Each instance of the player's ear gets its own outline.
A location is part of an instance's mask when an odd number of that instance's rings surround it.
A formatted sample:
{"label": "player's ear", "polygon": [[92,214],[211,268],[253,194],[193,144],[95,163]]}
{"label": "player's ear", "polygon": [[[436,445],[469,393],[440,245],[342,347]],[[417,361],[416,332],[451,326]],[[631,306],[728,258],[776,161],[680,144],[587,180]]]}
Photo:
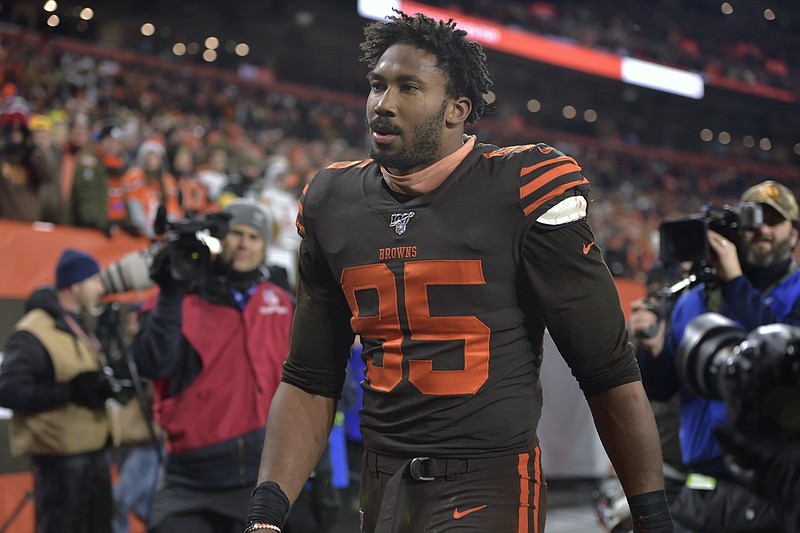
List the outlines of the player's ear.
{"label": "player's ear", "polygon": [[453,99],[449,103],[446,118],[448,125],[451,126],[465,123],[471,112],[472,108],[472,103],[470,99],[464,96]]}

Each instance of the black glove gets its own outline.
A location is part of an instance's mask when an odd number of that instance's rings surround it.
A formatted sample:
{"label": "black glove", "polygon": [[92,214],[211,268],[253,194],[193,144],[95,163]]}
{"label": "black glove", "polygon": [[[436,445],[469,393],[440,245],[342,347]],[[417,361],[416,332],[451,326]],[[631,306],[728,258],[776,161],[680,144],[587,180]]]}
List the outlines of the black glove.
{"label": "black glove", "polygon": [[154,257],[149,270],[150,278],[163,290],[174,290],[178,285],[172,276],[171,271],[170,257],[174,246],[168,244],[161,248]]}
{"label": "black glove", "polygon": [[99,371],[89,371],[78,375],[68,382],[70,393],[70,401],[77,404],[93,409],[99,409],[103,407],[106,400],[113,395],[113,391],[112,386],[105,374]]}

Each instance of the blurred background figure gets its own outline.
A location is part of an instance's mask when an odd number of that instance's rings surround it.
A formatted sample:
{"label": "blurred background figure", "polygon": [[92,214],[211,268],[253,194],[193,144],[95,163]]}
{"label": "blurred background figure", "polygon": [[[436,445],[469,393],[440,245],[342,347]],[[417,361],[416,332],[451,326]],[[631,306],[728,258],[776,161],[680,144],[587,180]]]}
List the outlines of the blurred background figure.
{"label": "blurred background figure", "polygon": [[77,153],[72,189],[65,217],[68,224],[96,229],[108,235],[113,233],[114,227],[136,232],[130,221],[122,186],[122,176],[126,167],[126,163],[123,156],[122,129],[114,123],[104,123],[98,133],[96,141]]}
{"label": "blurred background figure", "polygon": [[71,206],[71,195],[77,161],[77,155],[88,146],[91,138],[91,133],[87,116],[83,114],[77,114],[69,118],[66,137],[58,153],[59,157],[58,176],[61,204],[61,223],[69,223],[70,212],[66,206]]}
{"label": "blurred background figure", "polygon": [[229,161],[228,153],[224,148],[216,147],[211,147],[206,162],[198,167],[196,171],[197,179],[206,186],[209,198],[212,202],[216,202],[224,189],[229,183],[228,169]]}
{"label": "blurred background figure", "polygon": [[130,220],[137,233],[151,238],[155,237],[154,224],[159,207],[164,207],[167,221],[174,222],[185,217],[180,205],[180,196],[178,186],[168,167],[165,148],[160,140],[148,139],[141,144],[137,152],[136,163],[122,175],[122,187]]}
{"label": "blurred background figure", "polygon": [[201,214],[216,210],[216,205],[209,199],[207,186],[198,179],[195,173],[195,165],[193,153],[188,147],[180,146],[175,153],[173,161],[173,171],[178,184],[181,208],[187,217],[194,217]]}
{"label": "blurred background figure", "polygon": [[140,329],[141,302],[125,307],[116,302],[107,303],[97,321],[96,332],[99,341],[108,357],[116,375],[130,379],[132,387],[131,398],[117,406],[120,430],[119,441],[113,455],[113,461],[119,472],[113,488],[114,507],[113,512],[112,533],[128,533],[131,512],[141,523],[148,524],[162,456],[163,432],[155,425],[152,414],[153,391],[151,382],[141,379],[130,351],[134,339]]}
{"label": "blurred background figure", "polygon": [[0,218],[23,221],[34,221],[41,220],[58,223],[58,198],[52,194],[45,194],[57,179],[55,164],[49,153],[35,142],[34,136],[29,128],[30,112],[27,102],[21,97],[14,97],[0,112]]}
{"label": "blurred background figure", "polygon": [[296,289],[297,277],[297,264],[298,252],[301,240],[295,225],[298,213],[297,195],[290,191],[287,182],[291,168],[288,158],[282,155],[269,157],[264,178],[264,186],[261,193],[261,199],[269,208],[275,217],[277,232],[273,245],[268,251],[268,260],[270,264],[278,265],[286,270],[290,286]]}
{"label": "blurred background figure", "polygon": [[262,180],[264,172],[262,158],[251,150],[236,159],[235,163],[236,171],[230,175],[229,182],[224,188],[218,199],[218,204],[223,207],[232,201],[238,198],[244,198],[254,200],[259,200],[261,196],[261,190],[263,185]]}

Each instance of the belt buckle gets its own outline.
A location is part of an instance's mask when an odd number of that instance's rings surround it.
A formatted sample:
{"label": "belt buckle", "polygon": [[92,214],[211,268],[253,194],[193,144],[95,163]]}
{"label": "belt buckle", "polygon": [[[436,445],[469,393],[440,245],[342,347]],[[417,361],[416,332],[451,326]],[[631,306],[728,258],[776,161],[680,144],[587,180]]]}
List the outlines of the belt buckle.
{"label": "belt buckle", "polygon": [[425,476],[422,472],[422,466],[427,462],[431,461],[431,457],[416,457],[411,460],[409,467],[409,471],[412,478],[418,481],[431,481],[435,480],[435,477]]}

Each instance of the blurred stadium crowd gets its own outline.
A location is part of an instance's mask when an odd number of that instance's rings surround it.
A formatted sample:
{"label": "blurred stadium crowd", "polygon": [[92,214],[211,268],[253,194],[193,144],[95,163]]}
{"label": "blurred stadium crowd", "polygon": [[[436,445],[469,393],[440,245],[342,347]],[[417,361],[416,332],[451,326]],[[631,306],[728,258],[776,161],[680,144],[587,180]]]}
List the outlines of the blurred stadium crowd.
{"label": "blurred stadium crowd", "polygon": [[[800,35],[790,26],[798,20],[788,20],[786,9],[779,18],[765,4],[755,3],[747,6],[734,2],[735,6],[721,7],[723,2],[698,2],[690,0],[671,0],[654,3],[644,3],[633,0],[603,0],[588,2],[578,0],[518,2],[509,0],[434,0],[426,2],[456,12],[470,13],[509,26],[594,48],[712,75],[718,75],[749,84],[757,83],[798,92],[800,88],[800,78],[796,55],[790,52],[800,46]],[[733,11],[740,9],[752,11],[747,18],[731,17],[720,31],[708,31],[713,27],[719,27],[719,16],[721,9]],[[759,37],[759,33],[768,27],[771,35],[769,42]]]}
{"label": "blurred stadium crowd", "polygon": [[[9,207],[25,200],[10,197],[0,202],[0,217],[89,226],[110,234],[118,229],[151,236],[156,204],[166,203],[170,217],[179,218],[219,208],[237,197],[258,198],[277,209],[288,247],[293,246],[293,208],[285,199],[296,198],[317,170],[330,162],[365,158],[367,153],[361,97],[328,98],[326,90],[280,91],[233,75],[230,71],[208,67],[197,68],[140,52],[109,53],[107,48],[84,44],[71,46],[69,38],[54,39],[36,31],[6,31],[0,33],[0,84],[3,160],[31,166],[31,155],[11,157],[13,128],[21,130],[31,153],[46,161],[28,183],[40,204],[23,213]],[[797,171],[771,161],[733,161],[727,157],[673,151],[663,146],[646,146],[622,132],[611,140],[527,127],[522,120],[500,121],[489,115],[477,125],[478,140],[502,145],[544,141],[575,157],[593,185],[594,200],[589,217],[613,275],[642,280],[658,256],[657,228],[660,221],[698,211],[704,203],[733,204],[743,188],[765,178],[779,179],[791,186]],[[752,42],[752,28],[742,28],[736,40],[726,41],[704,31],[702,8],[677,0],[663,3],[674,10],[684,8],[701,12],[687,25],[680,17],[659,17],[659,11],[637,2],[531,2],[464,0],[437,4],[552,36],[670,64],[718,73],[749,83],[760,83],[800,93],[792,49],[798,48],[798,33],[776,30],[775,48]],[[86,191],[85,183],[98,173],[105,173],[109,197]],[[654,23],[644,31],[631,33],[629,21],[646,16]],[[152,169],[146,161],[147,152],[156,153]],[[31,196],[16,186],[6,192]],[[156,175],[155,182],[142,177]]]}

